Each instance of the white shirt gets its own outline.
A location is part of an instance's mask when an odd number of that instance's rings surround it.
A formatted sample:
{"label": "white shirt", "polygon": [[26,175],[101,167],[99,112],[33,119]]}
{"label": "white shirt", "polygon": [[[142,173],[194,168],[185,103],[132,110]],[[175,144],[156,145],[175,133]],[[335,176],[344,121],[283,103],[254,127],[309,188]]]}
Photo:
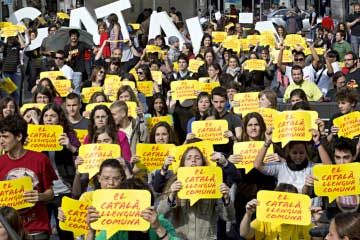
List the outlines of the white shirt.
{"label": "white shirt", "polygon": [[[321,69],[317,71],[316,75],[316,79],[315,81],[320,77],[320,78],[317,84],[317,85],[323,94],[325,96],[328,91],[328,90],[333,88],[332,85],[332,77],[328,76],[328,69],[322,70],[324,69]],[[338,62],[335,62],[331,64],[333,69],[333,73],[335,73],[342,70]],[[323,73],[321,74],[321,73],[323,70]]]}
{"label": "white shirt", "polygon": [[286,162],[278,162],[266,163],[264,166],[263,170],[261,172],[266,175],[273,176],[277,179],[277,184],[284,183],[290,184],[294,185],[297,189],[298,193],[302,193],[302,189],[305,183],[305,179],[307,175],[312,175],[313,170],[312,172],[313,167],[315,164],[313,162],[309,161],[308,166],[305,168],[299,171],[294,171],[292,170],[288,167]]}
{"label": "white shirt", "polygon": [[[315,82],[316,78],[315,80],[316,71],[312,65],[311,63],[309,66],[305,66],[303,69],[303,79],[311,82]],[[285,76],[288,77],[290,85],[291,84],[293,83],[293,81],[292,77],[291,72],[292,67],[288,66],[286,66]]]}
{"label": "white shirt", "polygon": [[66,78],[67,79],[72,80],[74,70],[73,72],[73,69],[71,67],[65,64],[60,68],[58,69],[63,73]]}

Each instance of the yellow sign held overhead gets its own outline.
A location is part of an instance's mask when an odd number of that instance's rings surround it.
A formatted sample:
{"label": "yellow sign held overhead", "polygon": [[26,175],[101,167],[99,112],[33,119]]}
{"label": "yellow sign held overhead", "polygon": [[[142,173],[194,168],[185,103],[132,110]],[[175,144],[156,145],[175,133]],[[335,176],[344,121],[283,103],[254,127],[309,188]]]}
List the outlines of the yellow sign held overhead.
{"label": "yellow sign held overhead", "polygon": [[310,141],[312,137],[312,134],[310,130],[312,126],[310,113],[308,113],[301,111],[284,111],[276,116],[274,123],[273,142],[282,142],[282,147],[286,146],[288,142],[293,141]]}
{"label": "yellow sign held overhead", "polygon": [[319,180],[314,182],[314,191],[317,196],[327,196],[330,203],[338,197],[341,196],[356,195],[360,194],[360,163],[350,163],[346,164],[326,165],[318,165],[314,166],[314,176]]}
{"label": "yellow sign held overhead", "polygon": [[4,89],[8,94],[10,94],[17,90],[18,87],[17,86],[11,79],[12,78],[6,77],[3,82],[0,82],[0,88]]}
{"label": "yellow sign held overhead", "polygon": [[82,88],[82,90],[81,94],[83,98],[82,99],[83,102],[85,103],[89,103],[90,100],[92,96],[95,92],[102,92],[102,87],[85,87],[87,88]]}
{"label": "yellow sign held overhead", "polygon": [[52,82],[55,88],[60,95],[61,97],[65,97],[70,93],[72,84],[71,81],[71,80],[64,79],[62,80],[52,80]]}
{"label": "yellow sign held overhead", "polygon": [[63,72],[59,71],[45,71],[40,73],[40,79],[47,78],[51,80],[52,81],[58,80],[57,79],[57,77],[62,76],[64,76]]}
{"label": "yellow sign held overhead", "polygon": [[62,12],[58,12],[57,15],[58,18],[63,19],[70,19],[70,16],[66,13]]}
{"label": "yellow sign held overhead", "polygon": [[[240,154],[241,156],[241,162],[234,165],[238,168],[244,168],[246,175],[252,168],[253,170],[253,163],[259,151],[263,146],[264,145],[264,141],[249,141],[245,142],[240,142],[234,143],[233,148],[233,153],[236,154]],[[272,154],[274,153],[273,149],[273,145],[271,145],[267,150],[267,154]]]}
{"label": "yellow sign held overhead", "polygon": [[223,42],[226,38],[227,37],[227,33],[225,32],[213,31],[212,34],[213,42],[215,43],[219,43]]}
{"label": "yellow sign held overhead", "polygon": [[24,103],[20,109],[20,112],[23,113],[28,109],[31,108],[36,108],[40,110],[41,112],[43,109],[47,104],[39,103],[26,103],[25,105]]}
{"label": "yellow sign held overhead", "polygon": [[248,59],[250,60],[246,60],[244,64],[244,68],[245,70],[249,70],[250,72],[255,70],[260,71],[265,71],[266,67],[266,63],[265,60],[259,59]]}
{"label": "yellow sign held overhead", "polygon": [[165,122],[169,124],[171,126],[173,126],[174,123],[173,122],[172,116],[168,115],[166,116],[156,117],[146,118],[146,123],[149,130],[150,132],[152,128],[159,122]]}
{"label": "yellow sign held overhead", "polygon": [[200,68],[200,66],[204,65],[204,61],[200,60],[192,59],[189,60],[189,65],[188,70],[194,73],[197,73],[199,68]]}
{"label": "yellow sign held overhead", "polygon": [[151,74],[154,81],[159,85],[163,84],[162,83],[162,79],[163,75],[161,71],[151,71]]}
{"label": "yellow sign held overhead", "polygon": [[177,179],[182,182],[182,188],[178,193],[178,197],[182,199],[190,199],[190,206],[193,206],[198,200],[203,199],[217,199],[222,197],[220,190],[220,186],[223,181],[222,172],[221,167],[208,166],[203,167],[179,167],[177,175]]}

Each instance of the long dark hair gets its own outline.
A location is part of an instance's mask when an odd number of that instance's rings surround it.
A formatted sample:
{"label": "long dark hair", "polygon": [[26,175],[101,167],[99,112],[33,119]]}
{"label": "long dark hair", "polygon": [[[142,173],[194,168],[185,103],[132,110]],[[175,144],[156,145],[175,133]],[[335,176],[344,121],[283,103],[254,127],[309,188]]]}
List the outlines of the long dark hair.
{"label": "long dark hair", "polygon": [[165,127],[167,129],[169,136],[169,144],[173,144],[177,145],[178,142],[175,134],[171,126],[166,122],[159,122],[151,129],[150,136],[150,143],[156,144],[155,143],[155,138],[156,130],[160,127]]}
{"label": "long dark hair", "polygon": [[265,137],[266,125],[263,118],[259,113],[255,112],[250,112],[252,113],[248,113],[244,118],[244,128],[242,132],[242,138],[241,136],[242,141],[250,141],[249,135],[247,134],[246,129],[249,122],[252,118],[255,118],[257,121],[260,127],[260,135],[258,136],[258,140],[260,141],[265,140]]}
{"label": "long dark hair", "polygon": [[94,116],[96,111],[101,110],[105,111],[108,117],[107,120],[107,124],[106,124],[111,130],[112,131],[117,133],[117,130],[115,122],[110,110],[109,109],[109,108],[104,105],[98,105],[91,111],[90,116],[90,121],[88,127],[88,132],[90,141],[93,140],[95,132],[97,129],[96,124],[95,126]]}
{"label": "long dark hair", "polygon": [[[21,240],[23,240],[27,239],[23,223],[19,214],[18,213],[14,208],[6,206],[2,206],[1,208],[0,206],[0,214],[2,214],[5,219],[12,229],[17,233]],[[9,237],[9,239],[13,239],[11,238]]]}
{"label": "long dark hair", "polygon": [[47,110],[52,110],[57,113],[59,120],[58,126],[59,125],[63,126],[65,134],[66,133],[72,132],[74,131],[72,127],[69,123],[67,119],[64,111],[60,106],[55,103],[50,103],[46,105],[42,111],[40,120],[40,124],[44,124],[44,120],[43,119],[45,112],[49,111]]}
{"label": "long dark hair", "polygon": [[[211,95],[209,93],[205,92],[200,92],[196,100],[196,102],[193,106],[193,112],[195,116],[195,120],[204,120],[209,116],[211,115],[211,108],[212,104],[211,99]],[[207,113],[205,113],[202,117],[200,114],[198,106],[199,101],[203,98],[206,98],[204,97],[208,98],[210,105],[210,106]]]}
{"label": "long dark hair", "polygon": [[148,113],[151,114],[152,117],[157,117],[156,112],[154,106],[156,100],[159,99],[160,99],[163,105],[163,107],[160,113],[162,117],[163,116],[166,116],[168,113],[168,109],[166,103],[166,101],[164,97],[161,93],[155,93],[151,99],[151,105],[150,103]]}
{"label": "long dark hair", "polygon": [[14,114],[18,114],[20,113],[19,111],[19,107],[15,100],[11,97],[8,96],[3,98],[0,101],[0,119],[3,119],[4,118],[3,113],[3,109],[7,107],[7,105],[9,102],[13,102],[14,106],[15,106],[15,110]]}

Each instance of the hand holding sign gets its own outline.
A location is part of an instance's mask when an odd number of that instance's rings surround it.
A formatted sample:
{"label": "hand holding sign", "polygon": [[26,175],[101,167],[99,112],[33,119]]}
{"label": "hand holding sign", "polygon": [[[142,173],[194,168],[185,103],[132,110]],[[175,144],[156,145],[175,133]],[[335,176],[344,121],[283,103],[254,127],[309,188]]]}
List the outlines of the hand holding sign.
{"label": "hand holding sign", "polygon": [[25,192],[28,192],[33,190],[32,181],[30,177],[24,177],[20,178],[6,181],[0,181],[0,206],[7,206],[12,207],[17,210],[34,206],[33,202],[29,201],[23,196]]}
{"label": "hand holding sign", "polygon": [[309,225],[311,222],[311,214],[310,210],[311,204],[311,199],[306,195],[294,193],[262,190],[258,192],[257,197],[259,204],[257,207],[257,219],[266,222],[270,222],[276,225],[284,224],[305,225]]}
{"label": "hand holding sign", "polygon": [[61,210],[62,210],[65,216],[65,221],[60,221],[59,223],[60,229],[73,232],[75,236],[79,236],[87,234],[89,229],[86,219],[88,212],[89,203],[76,200],[70,198],[66,196],[62,198]]}
{"label": "hand holding sign", "polygon": [[314,175],[319,181],[314,181],[314,188],[316,196],[328,196],[330,202],[340,196],[355,195],[360,194],[360,163],[349,163],[347,164],[325,165],[317,165],[313,167]]}
{"label": "hand holding sign", "polygon": [[180,167],[178,170],[178,179],[182,184],[182,188],[178,193],[178,197],[182,199],[190,199],[190,206],[194,205],[199,199],[220,198],[222,197],[222,193],[228,194],[225,187],[223,185],[220,192],[220,187],[222,183],[222,172],[221,168],[217,167]]}
{"label": "hand holding sign", "polygon": [[145,190],[117,190],[103,189],[94,191],[92,204],[99,214],[99,218],[94,222],[91,223],[91,227],[94,229],[107,231],[107,237],[110,238],[115,233],[120,230],[131,231],[146,231],[150,226],[149,222],[144,219],[140,216],[141,212],[151,206],[151,195],[149,191]]}
{"label": "hand holding sign", "polygon": [[121,156],[121,150],[119,145],[117,144],[88,144],[80,146],[79,151],[79,157],[80,157],[84,160],[83,164],[79,165],[79,169],[78,167],[80,173],[89,173],[89,177],[92,178],[99,170],[99,168],[102,162],[103,161],[107,159],[112,159],[117,158]]}

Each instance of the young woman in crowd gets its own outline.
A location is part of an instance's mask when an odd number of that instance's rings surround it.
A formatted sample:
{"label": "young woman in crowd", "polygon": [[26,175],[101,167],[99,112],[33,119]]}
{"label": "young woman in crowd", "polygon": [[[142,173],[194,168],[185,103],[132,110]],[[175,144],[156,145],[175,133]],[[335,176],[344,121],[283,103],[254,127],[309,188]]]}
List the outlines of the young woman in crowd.
{"label": "young woman in crowd", "polygon": [[17,114],[20,112],[19,109],[18,105],[12,97],[5,97],[0,100],[0,119],[4,119],[6,117],[10,115]]}
{"label": "young woman in crowd", "polygon": [[200,92],[197,98],[196,102],[193,106],[194,117],[190,118],[187,124],[187,132],[188,134],[192,134],[191,128],[192,122],[200,120],[205,120],[210,114],[210,109],[212,105],[211,100],[211,96],[206,92]]}
{"label": "young woman in crowd", "polygon": [[[23,240],[27,240],[28,238],[24,228],[23,223],[19,214],[18,213],[14,208],[6,206],[1,206],[0,209],[0,213],[9,226],[18,236],[19,238],[16,239]],[[5,240],[13,240],[14,238],[15,237],[10,234],[9,233],[9,229],[5,228],[4,224],[0,222],[0,239]]]}
{"label": "young woman in crowd", "polygon": [[92,73],[89,80],[85,82],[84,81],[83,87],[101,87],[103,86],[106,75],[104,67],[100,66],[95,66],[92,71]]}
{"label": "young woman in crowd", "polygon": [[[184,183],[178,180],[175,174],[167,183],[163,193],[163,197],[160,201],[158,208],[158,212],[164,214],[174,226],[177,233],[180,238],[191,239],[216,239],[216,223],[219,218],[228,221],[234,220],[234,209],[232,201],[230,200],[229,187],[223,182],[219,187],[223,197],[220,199],[201,199],[191,207],[189,204],[189,200],[179,199],[177,195]],[[200,150],[196,147],[189,147],[184,153],[180,161],[180,167],[209,166],[207,160]]]}
{"label": "young woman in crowd", "polygon": [[[60,207],[62,197],[67,196],[71,196],[71,187],[74,180],[75,172],[74,160],[80,146],[80,143],[76,136],[76,134],[69,123],[62,108],[58,105],[54,103],[47,104],[42,112],[40,120],[40,125],[59,125],[63,127],[63,132],[60,136],[59,143],[64,148],[60,151],[49,151],[47,154],[58,176],[59,180],[53,182],[54,199],[48,203],[48,210],[50,215],[54,212],[56,220],[57,218],[57,208]],[[59,228],[59,222],[57,221],[57,229],[60,239],[71,239],[72,233],[64,231]]]}
{"label": "young woman in crowd", "polygon": [[118,138],[118,144],[119,144],[121,148],[121,152],[122,156],[125,160],[130,161],[131,157],[131,152],[129,143],[125,133],[117,130],[115,122],[109,108],[103,105],[98,105],[91,111],[90,118],[90,122],[88,128],[88,134],[85,138],[84,140],[84,144],[88,143],[93,142],[94,136],[97,129],[102,127],[107,126],[115,132],[117,132]]}

